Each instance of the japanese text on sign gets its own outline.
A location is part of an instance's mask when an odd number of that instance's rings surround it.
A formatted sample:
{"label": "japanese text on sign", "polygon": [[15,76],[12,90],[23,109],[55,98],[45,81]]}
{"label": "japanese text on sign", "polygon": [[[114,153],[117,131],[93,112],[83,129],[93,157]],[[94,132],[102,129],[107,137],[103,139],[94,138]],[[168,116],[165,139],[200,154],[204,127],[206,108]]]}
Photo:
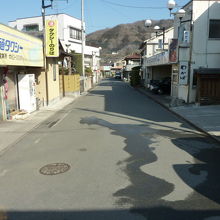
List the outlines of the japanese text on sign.
{"label": "japanese text on sign", "polygon": [[180,62],[179,71],[179,84],[182,85],[186,85],[188,82],[188,62]]}
{"label": "japanese text on sign", "polygon": [[27,66],[42,67],[43,65],[43,47],[42,42],[41,40],[21,32],[2,24],[0,24],[0,66],[3,65],[3,66],[7,65],[18,66]]}
{"label": "japanese text on sign", "polygon": [[2,38],[0,38],[0,50],[2,51],[11,52],[18,53],[20,49],[23,49],[23,47],[22,47],[16,42],[12,41]]}
{"label": "japanese text on sign", "polygon": [[59,56],[59,52],[58,48],[59,48],[58,42],[57,29],[57,21],[51,20],[47,20],[46,23],[46,56],[49,57],[57,57]]}

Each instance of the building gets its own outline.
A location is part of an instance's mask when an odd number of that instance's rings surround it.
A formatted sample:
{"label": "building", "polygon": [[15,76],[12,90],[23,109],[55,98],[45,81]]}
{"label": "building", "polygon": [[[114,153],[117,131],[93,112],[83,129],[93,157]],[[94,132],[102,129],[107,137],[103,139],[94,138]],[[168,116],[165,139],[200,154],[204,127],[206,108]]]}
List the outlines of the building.
{"label": "building", "polygon": [[120,72],[122,73],[124,66],[125,68],[126,61],[122,60],[119,60],[113,63],[111,68],[111,72],[114,77],[115,73]]}
{"label": "building", "polygon": [[174,28],[169,30],[169,36],[165,37],[165,42],[166,44],[163,51],[157,54],[157,49],[160,45],[158,36],[147,40],[142,45],[142,67],[145,80],[148,84],[150,80],[158,79],[165,74],[168,76],[171,72],[171,90],[172,104],[173,100],[189,103],[211,104],[220,103],[220,30],[220,6],[219,2],[210,0],[196,1],[198,0],[191,0],[179,11],[174,13]]}
{"label": "building", "polygon": [[[173,38],[174,29],[173,27],[163,31],[165,32],[160,32],[155,35],[149,39],[143,42],[140,49],[141,49],[142,59],[142,78],[144,82],[145,87],[149,87],[150,82],[153,80],[161,80],[166,77],[171,77],[172,65],[170,60],[169,59],[169,44],[172,38]],[[164,40],[164,44],[163,46],[163,42]]]}
{"label": "building", "polygon": [[[0,23],[0,120],[4,120],[9,119],[20,110],[27,112],[31,112],[37,110],[37,103],[36,99],[40,87],[45,85],[45,80],[38,80],[45,78],[43,72],[44,61],[43,58],[43,45],[41,40],[11,28]],[[41,89],[42,97],[46,98],[46,91],[44,88],[45,94]]]}
{"label": "building", "polygon": [[[64,49],[66,53],[73,51],[80,54],[82,53],[82,37],[81,20],[73,17],[66,14],[56,14],[50,15],[45,16],[45,20],[58,20],[58,37],[61,44]],[[42,19],[41,15],[36,17],[22,18],[17,19],[14,21],[9,22],[9,26],[10,26],[20,31],[26,32],[37,36],[43,38],[43,30]],[[101,48],[93,47],[89,46],[85,46],[84,52],[85,56],[85,66],[90,66],[93,71],[94,69],[94,75],[96,75],[99,67],[100,53]]]}
{"label": "building", "polygon": [[124,58],[124,62],[125,64],[123,71],[123,77],[129,80],[131,71],[132,71],[132,68],[135,67],[140,66],[141,62],[141,55],[136,53],[135,54],[129,55]]}
{"label": "building", "polygon": [[191,0],[183,8],[185,11],[185,15],[181,19],[176,15],[174,19],[174,39],[178,39],[178,63],[173,65],[172,77],[173,79],[172,88],[172,96],[183,100],[187,103],[197,102],[201,104],[220,102],[220,58],[220,12],[220,6],[219,2],[210,0],[198,1]]}

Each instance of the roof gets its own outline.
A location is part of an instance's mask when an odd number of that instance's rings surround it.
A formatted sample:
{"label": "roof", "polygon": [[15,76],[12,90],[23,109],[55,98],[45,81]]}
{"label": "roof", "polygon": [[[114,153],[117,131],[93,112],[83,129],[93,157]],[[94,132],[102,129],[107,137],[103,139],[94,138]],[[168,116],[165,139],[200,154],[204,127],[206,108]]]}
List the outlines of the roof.
{"label": "roof", "polygon": [[183,6],[181,7],[184,8],[186,7],[193,2],[195,0],[191,0]]}
{"label": "roof", "polygon": [[[58,13],[56,14],[49,14],[45,15],[45,17],[52,16],[62,15],[66,15],[70,17],[74,18],[78,20],[81,20],[77,18],[65,13]],[[23,19],[38,18],[43,16],[41,15],[37,16],[25,17],[14,19],[16,20],[8,21],[10,22],[14,22],[18,20]]]}
{"label": "roof", "polygon": [[124,60],[136,59],[140,59],[141,57],[141,55],[139,54],[131,54],[133,55],[129,55],[124,58]]}

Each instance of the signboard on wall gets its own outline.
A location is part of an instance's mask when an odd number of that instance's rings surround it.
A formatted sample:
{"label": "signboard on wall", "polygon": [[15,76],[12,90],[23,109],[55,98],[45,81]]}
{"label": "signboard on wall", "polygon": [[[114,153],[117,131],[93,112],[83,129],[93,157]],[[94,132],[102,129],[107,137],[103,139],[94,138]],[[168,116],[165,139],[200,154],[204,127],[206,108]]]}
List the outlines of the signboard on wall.
{"label": "signboard on wall", "polygon": [[21,32],[2,24],[0,24],[0,65],[9,66],[7,65],[18,66],[24,66],[43,67],[43,45],[41,40]]}
{"label": "signboard on wall", "polygon": [[55,20],[46,20],[45,24],[46,34],[45,38],[46,52],[46,56],[49,57],[59,57],[59,51],[58,34],[57,21]]}
{"label": "signboard on wall", "polygon": [[178,39],[172,39],[170,40],[169,49],[169,62],[172,63],[176,63],[177,61],[177,51]]}
{"label": "signboard on wall", "polygon": [[147,58],[146,62],[147,64],[147,66],[151,66],[160,65],[167,64],[168,62],[168,53],[169,52],[165,51],[163,52],[162,52],[151,57]]}
{"label": "signboard on wall", "polygon": [[184,31],[183,40],[183,42],[188,43],[190,42],[190,31]]}
{"label": "signboard on wall", "polygon": [[179,67],[179,85],[187,85],[188,83],[188,70],[189,72],[188,67],[188,62],[180,62]]}

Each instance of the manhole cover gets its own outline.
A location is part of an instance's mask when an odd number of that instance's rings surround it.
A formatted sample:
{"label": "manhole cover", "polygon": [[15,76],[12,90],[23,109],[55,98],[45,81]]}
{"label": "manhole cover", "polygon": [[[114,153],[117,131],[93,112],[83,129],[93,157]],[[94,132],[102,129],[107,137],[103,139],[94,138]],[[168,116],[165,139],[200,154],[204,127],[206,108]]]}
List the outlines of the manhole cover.
{"label": "manhole cover", "polygon": [[60,174],[66,172],[70,169],[70,165],[63,163],[54,163],[46,165],[40,169],[40,173],[44,175],[55,175]]}

